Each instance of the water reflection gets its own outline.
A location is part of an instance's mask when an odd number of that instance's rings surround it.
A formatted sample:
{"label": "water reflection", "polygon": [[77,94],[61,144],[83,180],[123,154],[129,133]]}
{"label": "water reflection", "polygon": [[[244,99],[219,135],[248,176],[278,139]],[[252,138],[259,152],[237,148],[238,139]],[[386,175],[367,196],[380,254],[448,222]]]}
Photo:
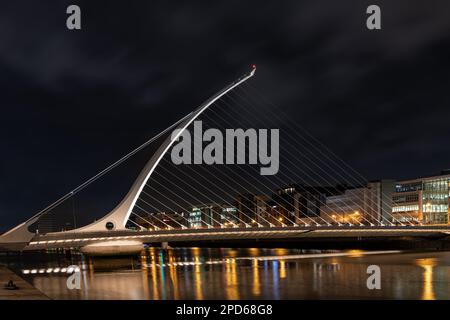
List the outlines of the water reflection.
{"label": "water reflection", "polygon": [[226,295],[226,299],[237,300],[239,299],[238,285],[236,269],[236,259],[232,258],[228,258],[227,260],[226,258],[225,269],[225,277]]}
{"label": "water reflection", "polygon": [[434,300],[436,299],[435,294],[433,288],[433,269],[436,265],[436,259],[431,258],[427,259],[418,259],[416,264],[424,269],[423,274],[423,290],[422,299],[425,300]]}
{"label": "water reflection", "polygon": [[[28,269],[29,273],[23,276],[28,279],[39,289],[52,298],[69,299],[231,299],[321,299],[336,298],[351,299],[355,298],[370,299],[376,298],[399,299],[450,299],[450,252],[365,255],[363,251],[351,251],[345,256],[340,252],[329,252],[277,249],[174,249],[162,250],[150,248],[135,258],[93,259],[74,254],[68,259],[55,255],[47,255],[24,259],[19,262],[9,262],[8,267],[14,268],[18,271]],[[42,270],[61,269],[73,264],[79,265],[82,272],[82,290],[68,290],[66,286],[67,275],[61,272],[38,273]],[[378,264],[382,270],[382,290],[368,290],[366,286],[367,274],[367,265]]]}
{"label": "water reflection", "polygon": [[252,292],[255,297],[259,297],[261,293],[261,289],[259,271],[260,270],[259,267],[257,258],[252,260],[252,265],[253,281]]}
{"label": "water reflection", "polygon": [[196,300],[203,300],[202,283],[202,273],[200,269],[201,264],[200,263],[199,258],[200,257],[196,256],[194,258],[195,267],[194,268],[195,280],[196,296]]}
{"label": "water reflection", "polygon": [[286,278],[286,262],[284,260],[280,260],[280,278],[282,279]]}

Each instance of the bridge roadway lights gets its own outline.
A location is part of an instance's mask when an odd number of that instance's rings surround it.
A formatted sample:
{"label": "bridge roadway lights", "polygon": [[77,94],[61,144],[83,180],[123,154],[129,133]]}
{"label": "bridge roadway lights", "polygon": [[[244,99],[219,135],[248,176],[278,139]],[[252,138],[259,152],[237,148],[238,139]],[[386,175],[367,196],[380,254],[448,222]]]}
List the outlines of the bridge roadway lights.
{"label": "bridge roadway lights", "polygon": [[126,255],[130,255],[139,254],[143,250],[144,246],[142,242],[134,240],[117,240],[115,241],[108,241],[90,244],[87,245],[80,248],[80,252],[89,256],[103,256]]}
{"label": "bridge roadway lights", "polygon": [[[420,239],[424,237],[446,238],[450,241],[450,226],[422,226],[394,227],[388,226],[380,227],[367,225],[363,227],[358,226],[352,227],[347,225],[342,227],[334,226],[329,227],[325,226],[319,227],[314,226],[308,227],[283,227],[246,228],[242,226],[238,228],[218,229],[178,230],[174,231],[162,230],[158,232],[149,231],[143,232],[128,231],[91,233],[91,234],[82,233],[74,234],[58,233],[47,235],[38,235],[27,244],[23,243],[20,250],[39,250],[55,248],[79,248],[82,253],[96,255],[110,255],[138,253],[143,247],[143,243],[182,242],[218,240],[225,241],[237,239],[269,239],[302,238],[345,238],[358,236],[369,237],[416,237]],[[0,243],[0,247],[9,250],[19,250],[6,244]]]}

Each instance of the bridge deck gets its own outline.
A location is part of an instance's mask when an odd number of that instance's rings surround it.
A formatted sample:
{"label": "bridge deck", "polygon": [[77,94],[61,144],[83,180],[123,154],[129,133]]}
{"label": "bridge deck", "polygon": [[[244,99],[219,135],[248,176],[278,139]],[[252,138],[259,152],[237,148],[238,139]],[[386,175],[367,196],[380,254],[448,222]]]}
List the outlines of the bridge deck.
{"label": "bridge deck", "polygon": [[450,233],[450,228],[446,226],[441,227],[295,227],[239,228],[205,229],[168,230],[152,231],[119,231],[99,232],[81,233],[63,232],[36,236],[32,240],[25,248],[25,250],[37,250],[53,248],[78,248],[86,245],[108,241],[136,240],[143,243],[178,242],[205,241],[218,240],[240,240],[247,239],[251,240],[264,239],[321,238],[349,238],[388,237],[409,237],[442,238],[447,237]]}

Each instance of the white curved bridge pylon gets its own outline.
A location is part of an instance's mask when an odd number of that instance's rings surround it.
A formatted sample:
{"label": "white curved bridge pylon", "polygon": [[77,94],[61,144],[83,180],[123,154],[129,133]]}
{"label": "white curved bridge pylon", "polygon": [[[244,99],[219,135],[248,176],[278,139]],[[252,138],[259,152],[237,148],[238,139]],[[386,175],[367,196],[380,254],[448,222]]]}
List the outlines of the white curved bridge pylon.
{"label": "white curved bridge pylon", "polygon": [[[230,84],[210,98],[199,107],[188,115],[184,119],[174,130],[178,130],[176,135],[173,138],[170,134],[147,163],[133,184],[129,191],[119,204],[109,213],[102,218],[86,226],[65,232],[73,232],[77,233],[82,232],[93,232],[113,230],[126,230],[126,224],[137,201],[142,191],[158,164],[174,143],[187,127],[215,102],[232,90],[255,75],[256,68],[253,66],[251,71],[242,77]],[[41,215],[47,212],[36,215],[0,236],[0,243],[21,243],[28,242],[36,235],[28,230],[30,226],[38,220]]]}

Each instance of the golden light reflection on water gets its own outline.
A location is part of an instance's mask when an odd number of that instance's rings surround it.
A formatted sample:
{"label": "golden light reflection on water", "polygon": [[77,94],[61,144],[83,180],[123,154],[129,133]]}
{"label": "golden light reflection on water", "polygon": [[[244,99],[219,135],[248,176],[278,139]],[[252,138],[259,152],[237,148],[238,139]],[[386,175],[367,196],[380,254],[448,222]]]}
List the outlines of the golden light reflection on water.
{"label": "golden light reflection on water", "polygon": [[432,258],[427,258],[429,259],[418,259],[416,260],[416,264],[424,269],[423,274],[423,290],[421,299],[424,300],[435,300],[436,298],[434,291],[433,284],[433,269],[437,264],[436,259]]}
{"label": "golden light reflection on water", "polygon": [[169,270],[170,278],[172,283],[173,291],[173,298],[176,300],[180,299],[179,294],[178,277],[176,268],[173,264],[176,260],[174,256],[172,251],[169,251],[168,255],[169,257]]}
{"label": "golden light reflection on water", "polygon": [[261,287],[260,283],[259,270],[258,260],[257,259],[253,259],[252,264],[253,280],[252,293],[256,296],[260,296],[261,292]]}
{"label": "golden light reflection on water", "polygon": [[[448,260],[436,258],[449,253],[417,254],[363,257],[356,260],[338,256],[326,258],[308,259],[285,258],[286,253],[282,250],[250,249],[231,250],[221,249],[208,249],[156,250],[152,248],[140,255],[141,268],[132,269],[137,264],[128,258],[114,259],[82,259],[74,264],[83,263],[82,290],[72,292],[66,288],[66,277],[60,274],[38,275],[34,278],[34,283],[39,289],[53,298],[78,299],[227,299],[236,300],[240,299],[321,298],[359,297],[366,298],[374,297],[373,293],[366,290],[366,263],[384,264],[382,277],[389,277],[396,281],[387,281],[379,297],[390,299],[397,298],[430,300],[447,297],[449,277],[437,268]],[[349,286],[349,280],[359,276],[362,280]],[[361,251],[355,250],[349,252],[352,256],[361,257]],[[66,266],[67,262],[58,262],[51,261],[49,267],[55,267],[55,263],[60,263]],[[289,251],[293,257],[299,253]],[[274,253],[284,254],[275,258]],[[306,290],[296,290],[301,287]],[[236,258],[230,256],[238,254]],[[263,260],[268,257],[272,259]]]}
{"label": "golden light reflection on water", "polygon": [[202,278],[201,280],[202,275],[200,267],[202,266],[199,264],[200,260],[199,257],[195,257],[194,260],[196,264],[195,265],[194,271],[195,273],[195,285],[196,291],[195,289],[196,295],[196,299],[199,300],[203,300],[202,283]]}
{"label": "golden light reflection on water", "polygon": [[158,282],[157,277],[156,257],[153,253],[150,257],[151,257],[151,268],[152,286],[153,298],[156,300],[160,299],[159,298]]}
{"label": "golden light reflection on water", "polygon": [[237,278],[236,265],[236,259],[232,258],[227,258],[226,261],[225,267],[226,293],[227,299],[235,300],[239,300],[238,282]]}
{"label": "golden light reflection on water", "polygon": [[280,272],[279,274],[281,279],[287,278],[286,277],[286,262],[284,260],[280,260]]}

